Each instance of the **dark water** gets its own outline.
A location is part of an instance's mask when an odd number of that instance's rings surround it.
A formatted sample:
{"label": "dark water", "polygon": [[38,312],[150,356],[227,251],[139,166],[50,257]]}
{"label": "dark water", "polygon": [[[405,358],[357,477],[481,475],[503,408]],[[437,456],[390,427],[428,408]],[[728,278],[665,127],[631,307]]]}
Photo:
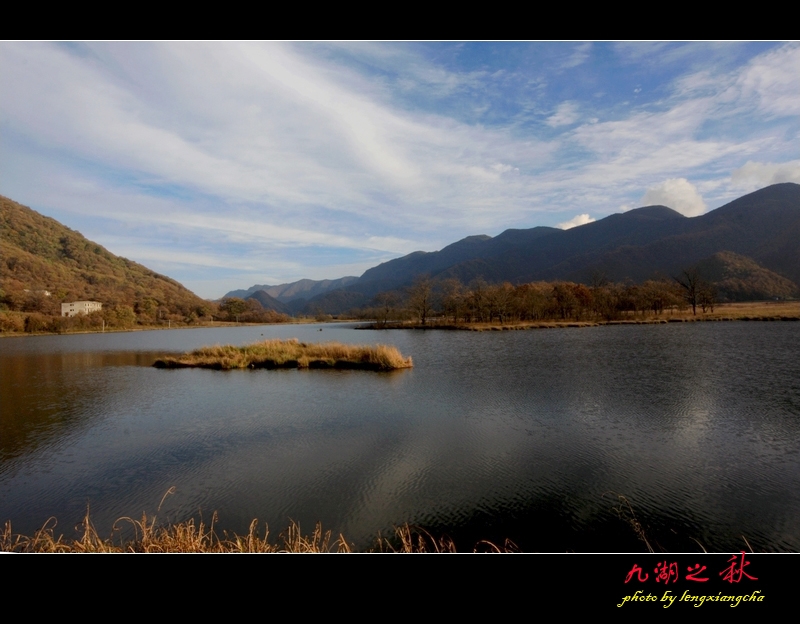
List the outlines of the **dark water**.
{"label": "dark water", "polygon": [[[354,331],[351,326],[274,326],[4,339],[0,343],[0,522],[11,519],[15,532],[31,533],[53,515],[68,536],[89,507],[97,529],[109,535],[115,518],[156,512],[165,491],[175,486],[157,514],[160,520],[177,521],[219,514],[218,528],[244,532],[255,517],[278,533],[292,518],[308,531],[318,522],[364,547],[405,521],[451,537],[467,551],[480,539],[514,541],[523,551],[638,551],[646,548],[630,527],[631,509],[620,516],[618,495],[625,495],[654,549],[739,551],[745,537],[756,551],[800,551],[800,323],[706,323],[504,332]],[[263,336],[394,344],[415,360],[414,369],[385,374],[360,371],[252,371],[158,370],[149,366],[158,355],[219,343],[244,344]]]}

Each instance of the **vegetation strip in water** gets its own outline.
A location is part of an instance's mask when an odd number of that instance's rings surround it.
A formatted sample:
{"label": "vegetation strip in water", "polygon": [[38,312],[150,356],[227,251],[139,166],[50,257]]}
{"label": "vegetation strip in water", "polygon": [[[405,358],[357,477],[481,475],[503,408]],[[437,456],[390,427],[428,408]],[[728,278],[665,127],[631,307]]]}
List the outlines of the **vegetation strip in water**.
{"label": "vegetation strip in water", "polygon": [[224,370],[250,368],[328,368],[385,371],[412,367],[412,359],[404,357],[395,347],[384,345],[348,345],[337,342],[315,343],[301,343],[296,339],[284,340],[274,339],[239,347],[229,345],[204,347],[178,357],[165,357],[156,361],[153,365],[159,368],[173,368],[196,367]]}

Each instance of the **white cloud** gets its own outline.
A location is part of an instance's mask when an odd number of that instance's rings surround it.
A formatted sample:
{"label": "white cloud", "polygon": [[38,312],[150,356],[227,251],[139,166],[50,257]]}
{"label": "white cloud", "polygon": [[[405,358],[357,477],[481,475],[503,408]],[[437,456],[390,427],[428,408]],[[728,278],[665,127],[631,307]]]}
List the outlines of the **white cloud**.
{"label": "white cloud", "polygon": [[[188,251],[172,250],[152,246],[126,236],[110,236],[106,235],[103,241],[105,246],[114,250],[115,255],[131,258],[135,257],[135,261],[150,267],[176,266],[180,265],[198,267],[205,269],[222,269],[254,272],[259,270],[258,262],[262,258],[238,257],[230,254],[222,255],[211,253],[200,253]],[[276,261],[271,258],[270,270],[290,270],[297,271],[300,267],[299,263],[281,262],[276,266]]]}
{"label": "white cloud", "polygon": [[781,163],[765,163],[749,161],[743,166],[733,171],[731,177],[732,183],[737,187],[753,190],[774,184],[786,182],[800,183],[800,160]]}
{"label": "white cloud", "polygon": [[561,69],[570,69],[578,66],[586,62],[589,58],[592,47],[592,43],[588,42],[577,45],[570,56],[561,64]]}
{"label": "white cloud", "polygon": [[[330,219],[354,216],[383,224],[382,236],[404,227],[402,238],[410,239],[409,227],[420,232],[445,225],[454,228],[519,225],[522,217],[543,209],[531,207],[530,197],[540,197],[553,210],[562,210],[583,193],[599,199],[662,179],[684,177],[692,169],[758,152],[762,144],[698,135],[703,125],[719,113],[715,95],[665,101],[659,110],[640,110],[612,121],[586,124],[546,142],[501,125],[483,127],[413,109],[393,107],[387,92],[349,68],[313,54],[313,49],[294,44],[193,44],[90,44],[103,63],[45,44],[6,44],[3,48],[3,115],[14,127],[42,144],[69,151],[74,157],[120,169],[141,184],[182,186],[220,200],[235,211],[236,204],[256,203],[268,221],[322,206]],[[450,73],[416,56],[412,49],[394,46],[375,62],[409,68],[408,74],[429,76],[419,82],[449,85],[475,77]],[[565,128],[580,121],[581,103],[574,100],[561,102],[546,121],[554,128]],[[563,166],[556,154],[575,141],[592,154]],[[383,47],[371,45],[359,51],[360,58],[379,57]],[[753,66],[774,66],[777,55],[753,62]],[[587,45],[575,50],[588,55]]]}
{"label": "white cloud", "polygon": [[[4,114],[18,130],[42,144],[65,150],[83,160],[116,168],[145,183],[178,185],[218,198],[227,203],[254,202],[302,213],[310,204],[356,216],[385,220],[385,225],[418,224],[422,227],[437,225],[447,206],[460,205],[460,222],[467,225],[489,203],[502,206],[509,219],[519,213],[520,199],[527,194],[517,186],[496,185],[502,179],[494,165],[512,158],[530,168],[542,162],[552,147],[531,138],[519,142],[508,130],[467,125],[448,118],[396,109],[374,98],[369,89],[358,90],[349,76],[344,81],[320,61],[297,53],[291,45],[234,44],[161,44],[152,48],[139,44],[96,46],[109,58],[109,69],[49,44],[7,44],[4,49]],[[143,75],[149,81],[144,88],[139,81]],[[122,75],[112,73],[124,64]]]}
{"label": "white cloud", "polygon": [[761,109],[776,116],[800,115],[800,44],[790,44],[764,54],[752,60],[738,78],[737,86],[745,97],[752,95],[757,97]]}
{"label": "white cloud", "polygon": [[665,205],[688,217],[698,216],[706,212],[707,208],[706,204],[694,185],[684,178],[669,179],[658,185],[649,188],[642,199],[643,205]]}
{"label": "white cloud", "polygon": [[557,224],[557,227],[566,230],[579,226],[594,222],[596,220],[587,213],[585,213],[576,216],[570,220]]}
{"label": "white cloud", "polygon": [[579,118],[578,107],[575,102],[565,101],[558,106],[554,114],[547,118],[546,123],[552,127],[557,127],[574,124]]}
{"label": "white cloud", "polygon": [[[461,62],[462,48],[397,44],[167,43],[53,44],[0,42],[0,192],[63,216],[77,215],[78,227],[143,232],[150,228],[168,244],[173,236],[181,256],[156,255],[154,240],[147,257],[199,267],[204,252],[191,244],[200,240],[215,252],[208,265],[222,267],[241,245],[254,263],[287,255],[298,265],[276,268],[275,278],[290,282],[296,273],[319,274],[317,251],[332,265],[439,247],[466,235],[553,223],[564,215],[587,211],[559,227],[573,227],[622,206],[634,206],[641,195],[693,215],[734,196],[734,188],[799,180],[795,153],[800,45],[776,45],[747,62],[704,63],[708,45],[638,44],[616,47],[637,72],[656,66],[664,74],[663,90],[648,83],[634,105],[620,105],[638,81],[625,85],[625,94],[581,88],[557,61],[548,73],[533,62],[496,70],[503,51],[497,46],[485,63]],[[591,44],[570,44],[559,51],[569,67],[591,62]],[[525,118],[507,112],[524,101]],[[462,111],[483,110],[482,124]],[[551,127],[542,139],[541,119]]]}
{"label": "white cloud", "polygon": [[519,175],[519,168],[507,164],[501,163],[497,163],[493,165],[492,164],[491,169],[492,169],[500,174],[513,172]]}

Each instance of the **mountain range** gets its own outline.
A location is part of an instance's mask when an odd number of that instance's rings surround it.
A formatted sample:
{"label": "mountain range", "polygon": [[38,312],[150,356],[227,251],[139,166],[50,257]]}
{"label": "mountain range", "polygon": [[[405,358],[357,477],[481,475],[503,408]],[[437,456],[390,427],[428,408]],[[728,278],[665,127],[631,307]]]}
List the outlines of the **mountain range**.
{"label": "mountain range", "polygon": [[316,295],[295,285],[319,283],[308,280],[272,287],[254,286],[247,291],[233,291],[228,296],[243,292],[250,296],[259,290],[278,289],[282,304],[292,313],[322,311],[334,314],[365,305],[379,292],[405,289],[422,275],[435,279],[456,278],[466,285],[479,277],[490,283],[507,281],[516,284],[538,281],[563,280],[589,284],[598,277],[615,282],[641,282],[648,279],[678,275],[683,269],[700,264],[718,276],[736,274],[739,281],[757,273],[761,284],[773,284],[765,290],[754,290],[747,285],[729,286],[733,298],[796,295],[800,278],[800,184],[781,183],[753,192],[701,216],[689,218],[665,206],[648,206],[635,209],[567,230],[545,227],[507,230],[494,237],[483,235],[470,236],[434,252],[418,251],[371,268],[360,277],[324,281],[329,286]]}
{"label": "mountain range", "polygon": [[[800,184],[780,183],[749,194],[701,216],[689,218],[665,206],[645,206],[567,230],[545,227],[507,230],[496,236],[473,235],[433,252],[418,251],[368,269],[361,277],[349,276],[334,280],[307,280],[277,285],[257,285],[225,295],[258,300],[262,307],[290,314],[340,313],[368,305],[379,292],[401,292],[422,276],[437,280],[455,278],[467,285],[478,278],[490,283],[509,282],[513,284],[560,280],[590,284],[599,279],[620,282],[676,276],[689,267],[698,268],[728,300],[797,297],[800,280]],[[13,310],[37,310],[57,314],[56,300],[100,300],[106,305],[129,305],[139,316],[170,314],[202,316],[212,313],[208,304],[174,280],[114,254],[63,225],[5,197],[0,197],[0,305]]]}

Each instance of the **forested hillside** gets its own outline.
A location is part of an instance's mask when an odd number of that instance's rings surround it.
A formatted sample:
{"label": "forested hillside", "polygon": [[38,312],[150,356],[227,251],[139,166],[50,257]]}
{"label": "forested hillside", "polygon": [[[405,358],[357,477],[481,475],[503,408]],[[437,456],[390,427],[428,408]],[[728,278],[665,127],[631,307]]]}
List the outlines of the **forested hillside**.
{"label": "forested hillside", "polygon": [[130,260],[117,256],[73,230],[10,199],[0,196],[0,310],[59,316],[61,302],[88,300],[102,302],[106,324],[113,326],[124,326],[137,323],[146,324],[173,321],[191,322],[197,319],[210,316],[215,306],[197,296],[177,282]]}

